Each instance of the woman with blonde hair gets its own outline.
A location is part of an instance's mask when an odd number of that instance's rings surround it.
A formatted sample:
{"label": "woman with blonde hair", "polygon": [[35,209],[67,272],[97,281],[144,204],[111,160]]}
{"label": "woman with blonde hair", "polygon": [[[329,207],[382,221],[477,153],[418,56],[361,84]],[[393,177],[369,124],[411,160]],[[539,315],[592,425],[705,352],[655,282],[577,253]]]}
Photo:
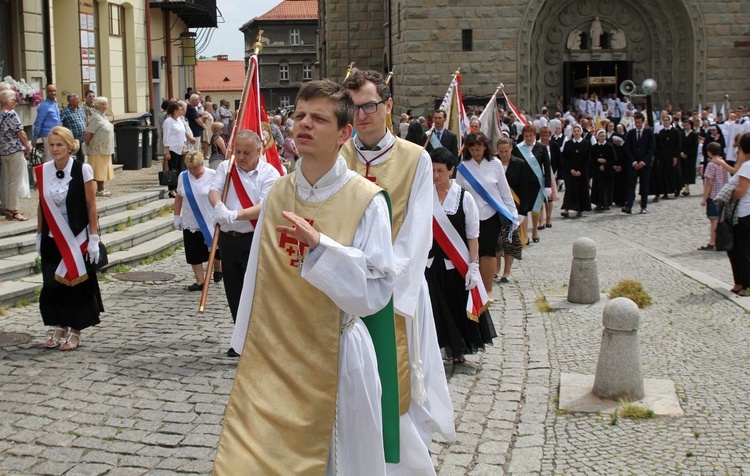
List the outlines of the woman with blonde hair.
{"label": "woman with blonde hair", "polygon": [[[211,244],[213,239],[214,227],[213,209],[208,201],[208,192],[216,170],[204,168],[204,156],[199,151],[190,151],[185,156],[184,160],[187,170],[180,173],[178,177],[177,193],[174,204],[174,228],[183,231],[183,238],[187,263],[191,265],[196,279],[195,283],[187,287],[187,291],[199,291],[203,289],[205,275],[203,263],[208,261]],[[222,270],[219,252],[217,248],[213,278],[216,283],[222,280]],[[183,202],[187,202],[187,206],[183,206]]]}
{"label": "woman with blonde hair", "polygon": [[114,170],[112,164],[112,155],[114,151],[114,128],[112,124],[105,116],[108,104],[108,98],[99,96],[94,101],[94,109],[84,134],[88,159],[88,163],[91,165],[96,183],[96,196],[110,197],[111,193],[105,189],[105,182],[114,179]]}
{"label": "woman with blonde hair", "polygon": [[37,222],[36,249],[41,258],[43,284],[39,300],[40,312],[45,326],[56,326],[54,332],[44,345],[50,349],[59,347],[61,351],[72,351],[80,345],[82,330],[100,323],[99,314],[104,311],[96,274],[95,264],[99,261],[99,244],[96,196],[94,182],[94,172],[91,165],[75,161],[72,157],[80,146],[70,130],[61,126],[55,126],[48,135],[48,151],[53,160],[35,168],[40,199]]}

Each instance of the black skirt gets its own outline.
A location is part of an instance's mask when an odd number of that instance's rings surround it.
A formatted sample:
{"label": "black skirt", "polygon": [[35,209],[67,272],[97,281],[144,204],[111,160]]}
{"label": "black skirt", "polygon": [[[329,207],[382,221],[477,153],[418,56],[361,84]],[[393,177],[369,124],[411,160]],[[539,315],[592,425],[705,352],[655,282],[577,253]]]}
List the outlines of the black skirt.
{"label": "black skirt", "polygon": [[[202,232],[198,231],[183,230],[183,240],[185,247],[186,262],[191,265],[198,265],[207,262],[210,254],[210,250],[204,240]],[[215,258],[217,260],[221,259],[219,250],[217,246]]]}
{"label": "black skirt", "polygon": [[55,280],[54,274],[62,258],[53,239],[46,236],[42,238],[41,251],[42,258],[41,265],[42,269],[43,285],[40,296],[40,311],[44,324],[48,326],[70,327],[79,330],[100,324],[99,315],[104,309],[94,265],[86,263],[87,279],[73,286],[69,286]]}
{"label": "black skirt", "polygon": [[478,240],[480,257],[495,257],[499,234],[500,234],[501,225],[497,213],[485,220],[480,220],[480,231]]}
{"label": "black skirt", "polygon": [[468,318],[466,311],[466,305],[469,293],[465,288],[465,282],[456,269],[447,270],[443,258],[436,258],[431,267],[426,269],[425,275],[428,285],[439,345],[446,349],[447,356],[454,358],[484,350],[485,345],[491,345],[493,338],[497,336],[490,314],[487,310],[481,315],[478,323]]}

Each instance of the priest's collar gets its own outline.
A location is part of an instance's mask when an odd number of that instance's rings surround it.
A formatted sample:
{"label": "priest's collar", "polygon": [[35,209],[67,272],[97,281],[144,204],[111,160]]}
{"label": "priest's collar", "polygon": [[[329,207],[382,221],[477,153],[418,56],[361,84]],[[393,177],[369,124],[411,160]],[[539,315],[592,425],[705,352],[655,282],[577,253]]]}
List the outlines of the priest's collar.
{"label": "priest's collar", "polygon": [[354,140],[356,148],[361,151],[366,152],[370,151],[375,152],[380,151],[385,149],[392,144],[395,140],[395,138],[391,132],[386,128],[385,135],[381,139],[372,149],[368,149],[361,141],[359,135],[355,136]]}
{"label": "priest's collar", "polygon": [[304,176],[300,167],[296,176],[296,185],[301,198],[307,199],[311,196],[317,195],[330,196],[329,189],[334,188],[341,179],[345,176],[348,169],[347,163],[343,157],[339,155],[333,167],[322,177],[317,181],[315,185],[311,185]]}

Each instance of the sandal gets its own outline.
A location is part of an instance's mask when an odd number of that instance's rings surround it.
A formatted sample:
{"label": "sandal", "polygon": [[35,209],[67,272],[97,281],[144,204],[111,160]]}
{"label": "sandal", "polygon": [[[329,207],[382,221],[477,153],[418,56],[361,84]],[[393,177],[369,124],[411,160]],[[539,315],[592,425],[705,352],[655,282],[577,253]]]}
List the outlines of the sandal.
{"label": "sandal", "polygon": [[714,250],[715,246],[713,245],[708,244],[698,248],[697,250],[702,251],[710,251]]}
{"label": "sandal", "polygon": [[71,330],[65,342],[60,345],[59,348],[62,351],[70,351],[74,350],[79,347],[80,343],[80,329],[77,333]]}
{"label": "sandal", "polygon": [[45,341],[44,346],[49,349],[53,349],[57,347],[65,341],[66,335],[68,331],[67,327],[58,327],[54,331],[51,337]]}
{"label": "sandal", "polygon": [[28,221],[29,219],[21,214],[20,212],[16,211],[7,211],[6,214],[9,220],[24,221]]}

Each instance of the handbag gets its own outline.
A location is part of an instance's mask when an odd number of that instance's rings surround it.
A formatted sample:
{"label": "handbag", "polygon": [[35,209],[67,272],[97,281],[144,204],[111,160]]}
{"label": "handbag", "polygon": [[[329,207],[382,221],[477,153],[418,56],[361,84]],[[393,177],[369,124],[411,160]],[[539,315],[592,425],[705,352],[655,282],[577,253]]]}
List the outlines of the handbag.
{"label": "handbag", "polygon": [[109,264],[107,250],[105,245],[100,240],[99,245],[99,257],[98,261],[95,266],[96,271],[100,271]]}
{"label": "handbag", "polygon": [[178,180],[178,172],[175,170],[164,170],[158,172],[159,185],[166,186],[173,189],[176,189]]}
{"label": "handbag", "polygon": [[717,223],[715,234],[715,247],[717,251],[732,251],[734,243],[733,234],[733,229],[730,221],[723,220]]}

